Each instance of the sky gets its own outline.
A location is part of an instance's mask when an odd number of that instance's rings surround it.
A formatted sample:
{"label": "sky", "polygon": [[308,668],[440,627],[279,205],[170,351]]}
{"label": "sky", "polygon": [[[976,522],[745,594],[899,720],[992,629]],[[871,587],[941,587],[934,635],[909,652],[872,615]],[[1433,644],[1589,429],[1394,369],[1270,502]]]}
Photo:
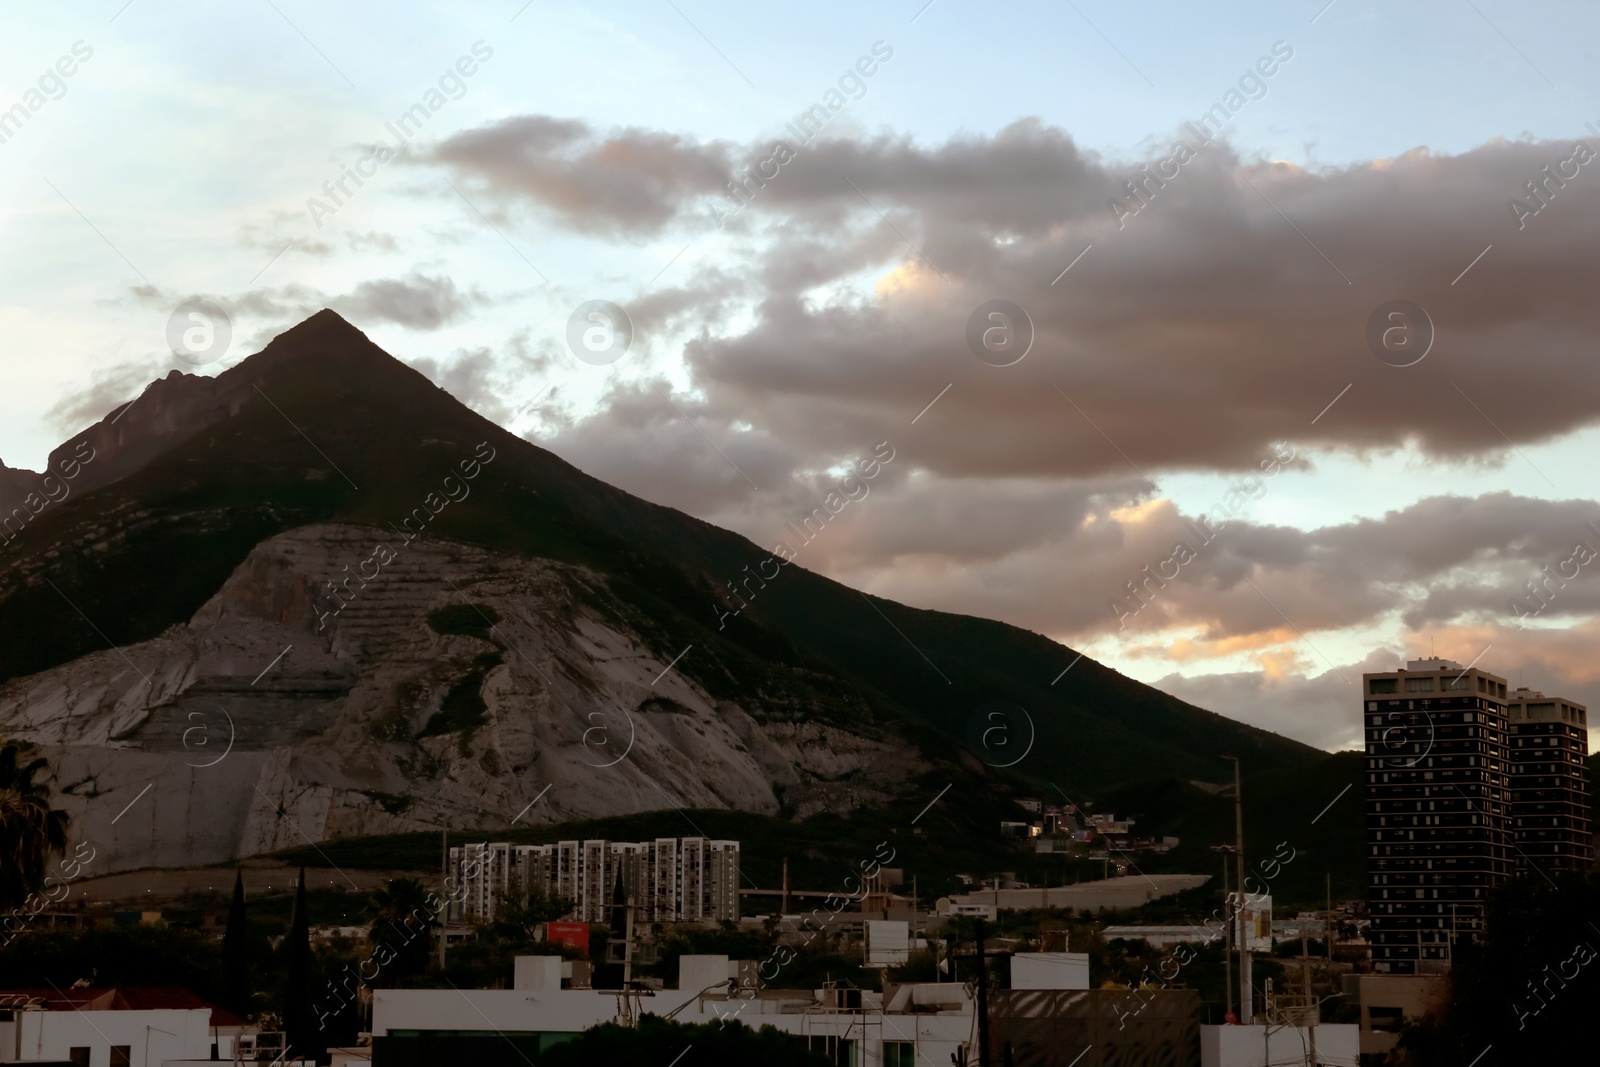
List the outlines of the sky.
{"label": "sky", "polygon": [[[883,442],[895,457],[798,561],[876,595],[1026,626],[1199,705],[1331,750],[1358,743],[1360,674],[1433,653],[1599,707],[1600,518],[1589,460],[1600,441],[1593,288],[1600,200],[1600,12],[1579,3],[1138,3],[643,3],[315,4],[294,0],[210,4],[115,0],[53,8],[0,6],[0,461],[37,470],[52,447],[170,371],[216,374],[319,308],[331,307],[476,410],[608,482],[773,545]],[[193,297],[227,316],[227,347],[174,354]],[[588,314],[596,300],[624,310],[626,349]]]}

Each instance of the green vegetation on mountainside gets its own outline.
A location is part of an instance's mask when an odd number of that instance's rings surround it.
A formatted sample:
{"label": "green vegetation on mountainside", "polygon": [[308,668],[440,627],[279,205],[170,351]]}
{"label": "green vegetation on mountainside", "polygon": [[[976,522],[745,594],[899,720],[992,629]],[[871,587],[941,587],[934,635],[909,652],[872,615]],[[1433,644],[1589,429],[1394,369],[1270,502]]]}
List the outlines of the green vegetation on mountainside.
{"label": "green vegetation on mountainside", "polygon": [[[1340,752],[1308,765],[1247,776],[1244,782],[1244,816],[1247,869],[1273,895],[1275,909],[1320,907],[1326,892],[1326,876],[1331,873],[1334,900],[1366,897],[1364,757],[1360,752]],[[1134,834],[1177,836],[1181,844],[1166,857],[1140,862],[1148,871],[1180,871],[1220,875],[1222,859],[1209,846],[1234,841],[1235,817],[1233,794],[1219,795],[1186,782],[1167,779],[1132,783],[1106,791],[1096,800],[1097,808],[1135,817]],[[1292,855],[1293,859],[1273,865],[1272,860]]]}

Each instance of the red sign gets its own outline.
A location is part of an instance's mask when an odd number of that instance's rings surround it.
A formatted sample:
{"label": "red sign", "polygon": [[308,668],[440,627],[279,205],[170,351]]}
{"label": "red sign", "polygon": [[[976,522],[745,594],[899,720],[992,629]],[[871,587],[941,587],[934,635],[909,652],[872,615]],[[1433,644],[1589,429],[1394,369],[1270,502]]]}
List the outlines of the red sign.
{"label": "red sign", "polygon": [[547,924],[546,936],[548,941],[574,948],[587,956],[589,951],[589,924],[585,922],[563,921],[552,921]]}

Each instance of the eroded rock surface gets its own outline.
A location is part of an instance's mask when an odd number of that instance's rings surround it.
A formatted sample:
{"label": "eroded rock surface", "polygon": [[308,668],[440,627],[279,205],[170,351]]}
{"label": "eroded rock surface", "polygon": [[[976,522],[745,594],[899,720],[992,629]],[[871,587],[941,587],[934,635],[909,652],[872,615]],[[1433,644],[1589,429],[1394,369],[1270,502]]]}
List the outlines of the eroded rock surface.
{"label": "eroded rock surface", "polygon": [[[341,836],[427,829],[485,829],[678,807],[713,807],[800,815],[884,801],[924,768],[916,754],[890,736],[782,716],[713,697],[694,681],[694,649],[669,670],[677,650],[658,649],[586,594],[604,581],[581,569],[366,527],[318,524],[263,541],[190,621],[145,642],[92,655],[0,687],[0,729],[45,746],[77,837],[97,845],[96,871],[215,862]],[[429,614],[455,605],[453,616],[435,627]]]}

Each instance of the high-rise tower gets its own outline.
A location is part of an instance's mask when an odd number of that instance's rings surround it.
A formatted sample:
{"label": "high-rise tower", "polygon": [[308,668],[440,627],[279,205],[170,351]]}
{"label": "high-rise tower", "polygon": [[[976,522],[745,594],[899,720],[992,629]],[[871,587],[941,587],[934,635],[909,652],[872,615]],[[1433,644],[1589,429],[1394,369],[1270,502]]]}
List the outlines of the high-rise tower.
{"label": "high-rise tower", "polygon": [[1508,698],[1508,763],[1514,851],[1513,860],[1518,870],[1537,869],[1547,872],[1584,866],[1594,861],[1593,838],[1590,828],[1590,798],[1586,769],[1587,744],[1586,707],[1569,700],[1519,687]]}
{"label": "high-rise tower", "polygon": [[1363,718],[1366,749],[1370,935],[1374,971],[1395,974],[1427,973],[1448,967],[1456,938],[1480,934],[1489,890],[1520,870],[1546,872],[1593,861],[1586,775],[1586,708],[1571,701],[1522,690],[1508,695],[1505,679],[1483,670],[1432,657],[1408,662],[1404,670],[1364,674]]}

